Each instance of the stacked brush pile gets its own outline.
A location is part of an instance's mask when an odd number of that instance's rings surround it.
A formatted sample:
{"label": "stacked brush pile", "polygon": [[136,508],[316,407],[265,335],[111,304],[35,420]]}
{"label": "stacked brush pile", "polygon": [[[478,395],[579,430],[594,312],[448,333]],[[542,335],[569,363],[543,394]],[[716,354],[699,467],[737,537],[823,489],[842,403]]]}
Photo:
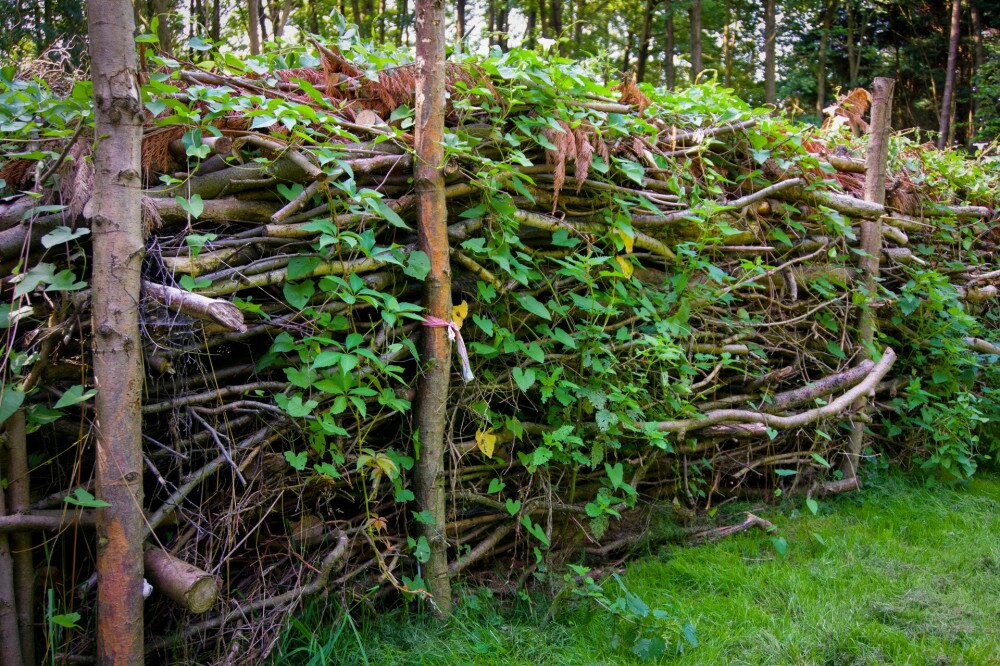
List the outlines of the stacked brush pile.
{"label": "stacked brush pile", "polygon": [[[518,584],[566,562],[615,562],[645,536],[650,508],[658,501],[699,509],[736,496],[818,495],[857,486],[846,447],[852,427],[868,430],[863,458],[881,464],[916,461],[935,473],[965,478],[987,442],[997,383],[985,360],[996,354],[996,216],[1000,171],[996,157],[936,151],[902,134],[891,137],[886,205],[864,201],[867,93],[857,90],[834,107],[822,131],[753,108],[712,82],[675,92],[601,83],[600,66],[517,50],[449,63],[446,175],[454,308],[469,367],[456,354],[448,416],[448,535],[452,571]],[[244,61],[208,50],[196,64],[146,55],[143,98],[149,117],[143,147],[146,250],[141,308],[147,377],[143,409],[151,573],[150,650],[211,650],[203,659],[247,664],[270,651],[286,613],[312,594],[370,598],[395,590],[420,597],[428,544],[414,527],[428,517],[414,505],[410,471],[421,446],[411,418],[420,369],[421,289],[430,263],[416,247],[412,146],[414,70],[403,53],[372,54],[344,40]],[[88,272],[92,129],[89,84],[51,76],[0,81],[5,199],[0,204],[4,345],[3,416],[11,449],[18,447],[10,422],[25,418],[31,501],[0,521],[3,531],[48,531],[34,561],[39,586],[53,591],[51,612],[80,612],[82,626],[92,621],[93,420]],[[863,289],[858,237],[862,220],[879,220],[884,232],[876,292]],[[188,565],[184,594],[168,593],[156,582],[157,558]],[[65,655],[91,656],[90,633],[49,625]],[[858,345],[857,321],[866,308],[878,321],[875,345]]]}

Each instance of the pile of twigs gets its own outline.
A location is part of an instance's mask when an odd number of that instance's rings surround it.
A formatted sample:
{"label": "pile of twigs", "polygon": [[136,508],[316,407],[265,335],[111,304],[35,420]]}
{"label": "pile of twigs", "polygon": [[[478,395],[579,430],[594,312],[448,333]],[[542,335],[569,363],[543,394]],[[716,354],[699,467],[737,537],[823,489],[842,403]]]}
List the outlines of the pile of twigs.
{"label": "pile of twigs", "polygon": [[[843,458],[847,429],[880,420],[890,396],[910,379],[893,370],[898,351],[920,344],[906,324],[879,317],[885,336],[874,361],[854,340],[858,301],[857,240],[864,219],[882,224],[882,288],[899,293],[914,266],[941,268],[973,312],[988,306],[999,278],[991,236],[973,232],[969,248],[942,238],[941,228],[986,230],[997,202],[951,200],[914,182],[923,166],[888,173],[886,205],[863,200],[865,159],[842,146],[855,143],[833,130],[801,139],[797,160],[761,156],[750,135],[768,136],[766,115],[695,126],[626,82],[615,97],[582,96],[559,101],[580,122],[553,121],[513,158],[509,134],[536,112],[522,106],[503,123],[477,106],[507,83],[470,63],[451,67],[449,130],[460,145],[446,168],[456,318],[475,379],[464,383],[456,369],[449,407],[449,536],[452,573],[490,566],[496,577],[523,583],[536,568],[535,546],[546,546],[549,565],[585,555],[607,562],[643,537],[643,507],[658,497],[695,507],[782,484],[786,491],[831,492],[855,486],[854,462]],[[228,87],[235,95],[313,108],[340,136],[251,123],[236,110],[219,117],[196,137],[167,111],[151,114],[144,144],[146,252],[142,309],[148,379],[143,400],[148,510],[153,611],[171,620],[152,624],[151,651],[224,637],[216,659],[246,663],[271,649],[284,613],[312,594],[398,590],[419,594],[420,543],[413,539],[407,475],[415,451],[409,413],[418,374],[420,263],[414,260],[411,137],[393,111],[412,102],[412,71],[404,66],[368,78],[339,54],[321,48],[322,69],[278,72],[268,81],[191,68],[175,70],[173,97],[207,112],[204,90]],[[66,505],[65,495],[92,488],[91,411],[70,387],[91,387],[88,342],[93,334],[86,289],[53,290],[54,277],[23,287],[40,262],[86,276],[90,140],[82,132],[62,145],[58,161],[12,160],[1,167],[9,189],[30,192],[0,202],[0,255],[8,304],[7,359],[30,369],[4,381],[25,393],[30,434],[7,428],[12,460],[30,451],[30,498],[0,520],[2,532],[58,534],[60,546],[40,574],[65,608],[87,609],[91,510]],[[647,132],[624,137],[608,130],[608,119],[623,116]],[[87,633],[65,638],[66,654],[91,655]],[[703,185],[701,192],[678,186],[678,171]],[[607,166],[626,162],[644,169],[631,175]],[[1000,351],[984,340],[969,340],[985,354]],[[875,298],[870,306],[881,312],[894,304]],[[45,419],[61,400],[63,419]]]}

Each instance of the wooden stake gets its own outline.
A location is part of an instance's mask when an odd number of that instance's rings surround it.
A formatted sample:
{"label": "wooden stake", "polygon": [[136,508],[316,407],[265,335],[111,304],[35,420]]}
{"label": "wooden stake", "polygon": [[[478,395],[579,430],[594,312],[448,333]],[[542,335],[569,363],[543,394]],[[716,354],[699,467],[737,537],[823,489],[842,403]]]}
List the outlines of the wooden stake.
{"label": "wooden stake", "polygon": [[143,663],[143,544],[145,533],[143,510],[143,471],[140,398],[143,386],[142,343],[139,327],[140,273],[144,251],[141,203],[142,187],[140,156],[144,117],[136,66],[133,5],[129,0],[89,0],[87,12],[95,113],[94,192],[84,214],[91,219],[93,251],[92,299],[93,363],[96,388],[96,495],[110,505],[97,511],[97,660],[99,664],[138,665]]}
{"label": "wooden stake", "polygon": [[[21,654],[21,644],[19,639],[15,601],[12,559],[7,535],[0,532],[0,666],[18,666],[24,663]],[[0,489],[0,516],[5,515],[4,493]]]}
{"label": "wooden stake", "polygon": [[[894,79],[878,77],[873,81],[873,100],[868,151],[866,158],[864,200],[882,206],[885,201],[885,188]],[[882,241],[881,218],[867,219],[861,221],[861,248],[863,252],[859,264],[865,291],[870,301],[877,293]],[[849,451],[842,467],[846,480],[856,478],[857,467],[864,443],[864,420],[852,422]],[[862,308],[859,318],[859,343],[863,355],[870,357],[874,355],[875,314],[869,304]],[[856,406],[859,411],[867,406],[867,398],[861,398]]]}
{"label": "wooden stake", "polygon": [[[35,664],[34,637],[34,570],[32,554],[32,536],[28,531],[14,533],[11,537],[16,605],[21,644],[22,658],[26,664]],[[10,510],[13,514],[28,510],[30,503],[29,471],[28,469],[24,410],[17,410],[5,424],[6,428],[9,457],[8,477],[9,483],[8,489]]]}
{"label": "wooden stake", "polygon": [[[443,0],[416,0],[416,61],[417,65],[415,142],[416,158],[414,173],[418,204],[418,235],[420,248],[430,258],[430,270],[424,282],[424,315],[451,322],[452,299],[446,200],[443,167],[444,158],[443,143],[445,100],[445,16]],[[442,327],[424,327],[422,348],[424,364],[417,417],[420,447],[415,470],[416,499],[419,507],[433,516],[433,522],[421,526],[430,547],[430,555],[425,567],[425,575],[437,614],[442,617],[450,615],[452,606],[445,531],[446,517],[444,463],[444,435],[450,379],[451,346],[447,329]]]}

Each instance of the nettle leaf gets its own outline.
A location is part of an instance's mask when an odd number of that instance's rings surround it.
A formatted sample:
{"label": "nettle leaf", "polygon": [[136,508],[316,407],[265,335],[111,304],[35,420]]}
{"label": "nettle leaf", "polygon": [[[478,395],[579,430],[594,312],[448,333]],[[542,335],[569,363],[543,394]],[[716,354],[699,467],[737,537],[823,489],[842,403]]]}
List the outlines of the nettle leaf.
{"label": "nettle leaf", "polygon": [[527,392],[536,382],[536,377],[534,369],[530,368],[524,369],[520,367],[516,367],[512,369],[512,376],[516,384],[523,392]]}
{"label": "nettle leaf", "polygon": [[111,507],[110,503],[106,501],[97,499],[94,495],[82,487],[75,488],[74,495],[64,497],[64,503],[85,508],[96,508]]}
{"label": "nettle leaf", "polygon": [[42,245],[47,249],[60,244],[67,243],[90,234],[90,228],[82,227],[74,230],[66,226],[59,226],[48,233],[41,238]]}
{"label": "nettle leaf", "polygon": [[307,462],[307,452],[303,451],[298,453],[291,451],[285,451],[283,455],[285,459],[291,467],[297,471],[302,471],[306,468]]}
{"label": "nettle leaf", "polygon": [[204,202],[198,193],[192,195],[188,200],[180,196],[176,196],[175,199],[179,206],[193,218],[198,219],[204,210]]}
{"label": "nettle leaf", "polygon": [[778,536],[772,536],[770,539],[773,546],[775,550],[780,557],[784,557],[787,553],[788,545],[787,541],[784,537]]}
{"label": "nettle leaf", "polygon": [[283,294],[287,302],[293,307],[297,309],[301,309],[305,307],[309,300],[315,294],[315,287],[312,280],[308,280],[298,283],[292,283],[286,282],[283,287]]}
{"label": "nettle leaf", "polygon": [[419,250],[410,253],[406,265],[403,269],[404,274],[418,280],[424,280],[430,271],[431,263],[427,254]]}
{"label": "nettle leaf", "polygon": [[8,385],[4,387],[2,395],[0,395],[0,425],[8,419],[20,408],[24,401],[25,394],[20,390]]}
{"label": "nettle leaf", "polygon": [[54,405],[54,409],[60,409],[84,402],[96,395],[97,389],[86,390],[82,385],[75,385],[67,390]]}
{"label": "nettle leaf", "polygon": [[548,321],[551,321],[552,317],[545,305],[529,294],[518,295],[518,300],[521,306],[527,311]]}

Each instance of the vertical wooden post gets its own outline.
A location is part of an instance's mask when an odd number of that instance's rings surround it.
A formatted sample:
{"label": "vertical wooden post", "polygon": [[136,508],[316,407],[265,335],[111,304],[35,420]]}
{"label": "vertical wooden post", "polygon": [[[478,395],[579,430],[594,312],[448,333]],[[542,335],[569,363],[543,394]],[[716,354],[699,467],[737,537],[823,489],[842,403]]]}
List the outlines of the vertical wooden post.
{"label": "vertical wooden post", "polygon": [[[443,172],[444,155],[443,144],[445,101],[445,23],[444,0],[416,0],[416,63],[418,72],[415,109],[415,187],[418,198],[418,235],[420,248],[430,258],[430,270],[424,282],[424,307],[426,316],[450,322],[452,305],[447,214]],[[424,365],[417,414],[420,442],[420,450],[415,472],[416,498],[421,509],[434,515],[433,524],[421,526],[430,547],[430,557],[426,565],[426,577],[437,613],[444,617],[451,613],[451,591],[447,559],[445,486],[444,471],[444,435],[450,379],[451,346],[447,329],[443,327],[424,327],[422,348]]]}
{"label": "vertical wooden post", "polygon": [[[26,664],[36,664],[34,646],[34,570],[32,552],[32,538],[30,532],[14,532],[10,539],[12,550],[16,607],[20,637],[22,657]],[[5,424],[9,456],[8,476],[9,484],[8,489],[10,512],[16,513],[28,510],[30,502],[29,472],[27,461],[25,418],[23,410],[17,410]]]}
{"label": "vertical wooden post", "polygon": [[[21,644],[19,639],[14,589],[12,561],[7,534],[0,532],[0,666],[18,666],[24,663],[21,652]],[[0,516],[6,515],[4,493],[0,489]]]}
{"label": "vertical wooden post", "polygon": [[143,548],[144,534],[141,439],[141,390],[144,382],[139,321],[140,275],[144,249],[142,224],[140,156],[144,117],[137,76],[132,5],[129,0],[88,0],[88,24],[95,113],[94,192],[85,212],[91,221],[93,250],[92,300],[93,362],[96,390],[96,476],[98,497],[110,504],[97,512],[97,660],[99,664],[143,664]]}
{"label": "vertical wooden post", "polygon": [[[884,205],[894,78],[877,77],[873,83],[873,99],[868,150],[866,158],[866,172],[864,192],[864,200]],[[861,222],[861,248],[863,252],[859,263],[863,286],[870,299],[877,293],[882,241],[881,220],[866,220]],[[848,455],[842,468],[846,479],[855,479],[864,439],[864,422],[858,421],[852,424]],[[869,304],[862,308],[859,318],[859,344],[864,356],[872,356],[874,351],[875,313]],[[857,407],[860,411],[865,405],[863,398]]]}

